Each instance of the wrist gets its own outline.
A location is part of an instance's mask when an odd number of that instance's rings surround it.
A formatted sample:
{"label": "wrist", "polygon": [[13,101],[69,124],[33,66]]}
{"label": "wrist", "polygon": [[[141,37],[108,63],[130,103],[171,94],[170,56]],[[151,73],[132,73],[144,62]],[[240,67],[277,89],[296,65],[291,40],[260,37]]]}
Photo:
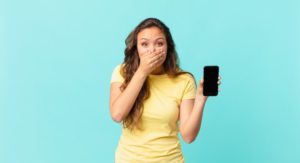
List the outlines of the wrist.
{"label": "wrist", "polygon": [[148,76],[146,72],[145,74],[145,72],[140,69],[142,68],[138,68],[136,72],[135,73],[136,75],[140,77],[145,78]]}
{"label": "wrist", "polygon": [[208,96],[202,96],[204,95],[200,96],[196,96],[196,99],[197,103],[204,104],[207,100]]}

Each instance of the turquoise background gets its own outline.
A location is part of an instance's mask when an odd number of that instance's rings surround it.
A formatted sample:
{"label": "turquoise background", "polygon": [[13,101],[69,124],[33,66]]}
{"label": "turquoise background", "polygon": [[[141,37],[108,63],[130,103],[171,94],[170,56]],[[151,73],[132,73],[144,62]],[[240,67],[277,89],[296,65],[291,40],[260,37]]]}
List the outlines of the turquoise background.
{"label": "turquoise background", "polygon": [[109,112],[109,95],[110,79],[113,68],[124,60],[125,37],[139,22],[148,17],[157,17],[167,24],[171,30],[181,61],[182,68],[193,73],[198,81],[202,76],[203,65],[219,64],[222,78],[221,92],[218,97],[209,98],[206,105],[201,131],[194,143],[188,144],[181,142],[186,162],[225,163],[267,163],[300,162],[300,98],[299,74],[300,66],[300,0],[242,0],[179,1],[163,0],[141,1],[136,0],[120,1],[112,0],[108,1],[90,0],[79,1],[63,0],[30,0],[26,1],[0,0],[0,163],[88,163],[113,162],[114,154],[121,131],[120,125],[112,121]]}

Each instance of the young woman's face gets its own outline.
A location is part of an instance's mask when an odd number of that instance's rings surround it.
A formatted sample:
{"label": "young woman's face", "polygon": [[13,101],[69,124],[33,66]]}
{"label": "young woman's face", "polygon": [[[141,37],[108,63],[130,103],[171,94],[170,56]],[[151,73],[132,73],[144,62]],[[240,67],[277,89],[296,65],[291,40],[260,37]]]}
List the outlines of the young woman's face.
{"label": "young woman's face", "polygon": [[167,45],[166,38],[164,34],[159,28],[155,27],[149,27],[151,28],[146,28],[140,31],[137,36],[137,48],[139,56],[147,54],[161,51],[165,52],[166,55],[167,53]]}

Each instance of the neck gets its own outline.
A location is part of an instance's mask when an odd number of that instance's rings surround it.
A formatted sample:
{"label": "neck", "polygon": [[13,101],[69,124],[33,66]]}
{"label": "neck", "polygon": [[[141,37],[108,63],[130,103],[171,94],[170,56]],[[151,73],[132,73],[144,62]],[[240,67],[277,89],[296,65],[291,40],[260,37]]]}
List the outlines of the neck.
{"label": "neck", "polygon": [[157,68],[150,73],[153,75],[160,75],[164,73],[164,70],[162,66],[161,66]]}

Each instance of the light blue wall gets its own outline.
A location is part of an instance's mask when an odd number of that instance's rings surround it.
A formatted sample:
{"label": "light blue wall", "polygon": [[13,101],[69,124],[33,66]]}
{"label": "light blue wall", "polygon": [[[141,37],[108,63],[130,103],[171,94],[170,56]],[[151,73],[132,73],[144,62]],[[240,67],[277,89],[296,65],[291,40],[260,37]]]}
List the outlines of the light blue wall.
{"label": "light blue wall", "polygon": [[204,65],[215,64],[219,65],[222,78],[221,92],[218,97],[209,99],[206,106],[201,131],[196,141],[189,145],[182,142],[186,162],[224,163],[267,163],[300,162],[300,109],[300,72],[300,0],[249,0],[173,1],[169,0],[135,1],[104,1],[30,0],[26,1],[0,0],[0,163],[89,163],[113,162],[115,149],[121,132],[120,125],[113,122],[109,114],[109,83],[112,69],[123,60],[124,41],[129,32],[143,19],[149,17],[157,17],[166,23],[170,28],[177,46],[182,68],[193,73],[199,81]]}

